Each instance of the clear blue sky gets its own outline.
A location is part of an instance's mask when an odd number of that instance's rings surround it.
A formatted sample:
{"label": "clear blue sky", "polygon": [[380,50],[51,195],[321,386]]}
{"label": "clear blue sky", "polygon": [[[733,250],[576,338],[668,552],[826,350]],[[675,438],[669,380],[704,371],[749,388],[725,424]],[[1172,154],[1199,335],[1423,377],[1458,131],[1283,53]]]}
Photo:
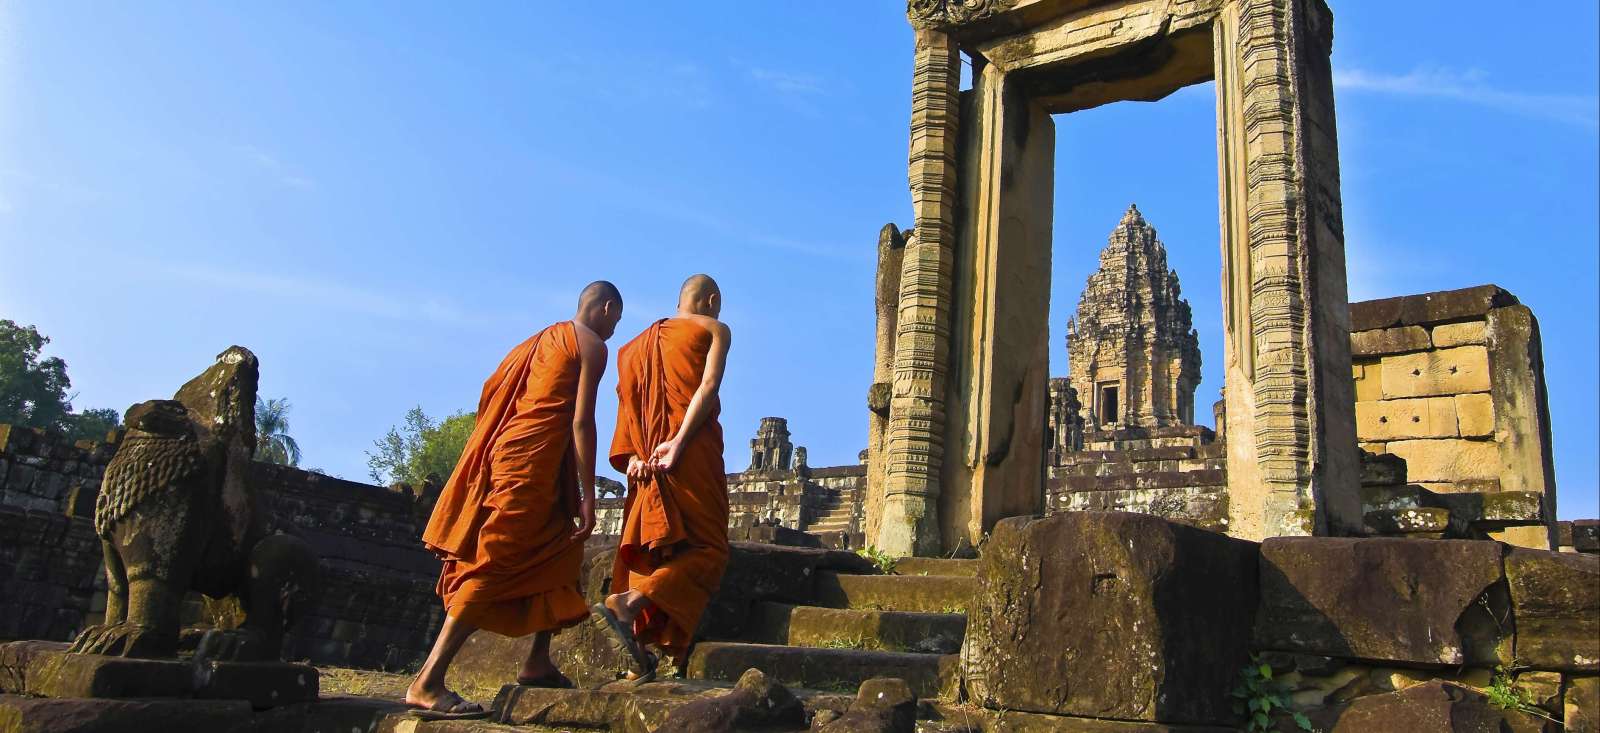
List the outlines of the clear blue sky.
{"label": "clear blue sky", "polygon": [[[705,270],[723,282],[735,343],[723,401],[731,470],[748,464],[747,440],[762,415],[785,415],[815,465],[853,462],[866,437],[865,393],[871,370],[873,251],[879,226],[910,219],[905,169],[912,37],[900,2],[757,3],[729,1],[682,6],[656,3],[7,3],[0,11],[0,316],[38,325],[69,365],[79,407],[117,407],[169,393],[231,342],[250,346],[262,360],[264,395],[287,397],[306,463],[357,480],[366,476],[364,450],[414,404],[437,416],[474,406],[482,380],[508,348],[547,323],[569,317],[575,291],[592,278],[612,278],[628,298],[623,339],[670,310],[682,277]],[[1563,518],[1597,516],[1597,89],[1596,6],[1575,2],[1536,33],[1507,33],[1502,3],[1388,3],[1335,1],[1337,101],[1351,293],[1356,300],[1497,282],[1534,308],[1543,332]],[[1221,358],[1214,104],[1209,83],[1153,104],[1125,103],[1060,118],[1052,334],[1054,372],[1065,372],[1063,328],[1105,237],[1132,200],[1159,229],[1193,307],[1205,357],[1199,414],[1217,397]],[[602,389],[602,435],[614,420],[613,373]]]}

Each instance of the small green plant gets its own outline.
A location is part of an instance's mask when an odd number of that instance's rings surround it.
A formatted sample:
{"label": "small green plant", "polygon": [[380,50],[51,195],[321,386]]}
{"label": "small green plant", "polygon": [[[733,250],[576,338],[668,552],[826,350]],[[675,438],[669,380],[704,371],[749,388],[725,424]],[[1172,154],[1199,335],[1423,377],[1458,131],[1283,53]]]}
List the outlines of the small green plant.
{"label": "small green plant", "polygon": [[873,563],[882,574],[894,574],[897,559],[870,545],[857,551],[857,554]]}
{"label": "small green plant", "polygon": [[879,648],[876,640],[857,635],[852,637],[848,636],[835,637],[823,641],[818,645],[822,648],[835,649],[846,649],[869,650]]}
{"label": "small green plant", "polygon": [[1296,726],[1302,731],[1313,731],[1310,721],[1305,715],[1297,711],[1288,711],[1288,694],[1283,686],[1273,681],[1273,674],[1270,666],[1260,660],[1259,656],[1253,654],[1250,664],[1241,669],[1239,682],[1232,691],[1234,711],[1247,719],[1243,730],[1255,732],[1272,730],[1272,722],[1286,713],[1290,714]]}
{"label": "small green plant", "polygon": [[1512,674],[1504,665],[1496,665],[1490,685],[1485,692],[1491,704],[1503,710],[1514,710],[1545,719],[1555,721],[1551,716],[1535,704],[1532,694],[1517,683]]}

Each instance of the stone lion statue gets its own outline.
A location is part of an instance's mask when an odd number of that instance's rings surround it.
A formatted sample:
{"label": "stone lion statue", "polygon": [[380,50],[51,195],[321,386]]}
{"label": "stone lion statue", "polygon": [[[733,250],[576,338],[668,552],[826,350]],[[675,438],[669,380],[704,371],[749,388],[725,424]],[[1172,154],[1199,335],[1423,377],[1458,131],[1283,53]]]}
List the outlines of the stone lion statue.
{"label": "stone lion statue", "polygon": [[106,470],[95,508],[94,527],[102,542],[108,583],[104,624],[84,629],[71,648],[75,652],[141,657],[175,657],[180,633],[180,611],[185,593],[191,589],[216,598],[237,594],[247,616],[239,629],[207,632],[197,655],[230,660],[278,660],[284,633],[317,583],[317,557],[299,538],[268,532],[268,518],[246,480],[255,444],[254,410],[259,364],[250,350],[234,345],[218,356],[213,366],[180,388],[172,400],[150,400],[130,407],[125,416],[127,433]]}

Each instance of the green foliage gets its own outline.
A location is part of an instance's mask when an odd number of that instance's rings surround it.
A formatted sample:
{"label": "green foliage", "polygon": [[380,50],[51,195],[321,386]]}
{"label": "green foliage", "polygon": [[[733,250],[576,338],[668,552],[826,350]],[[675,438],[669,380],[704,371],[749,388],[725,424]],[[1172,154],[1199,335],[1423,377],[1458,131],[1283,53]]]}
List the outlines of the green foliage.
{"label": "green foliage", "polygon": [[404,426],[390,429],[386,435],[375,442],[375,451],[367,451],[369,472],[373,480],[381,484],[404,483],[420,488],[432,475],[436,481],[443,481],[451,474],[474,428],[476,413],[458,412],[436,423],[418,406],[407,412]]}
{"label": "green foliage", "polygon": [[1538,707],[1532,694],[1517,683],[1512,673],[1503,665],[1497,665],[1492,676],[1491,683],[1485,692],[1490,703],[1503,710],[1517,711],[1548,720],[1554,720],[1546,711]]}
{"label": "green foliage", "polygon": [[822,648],[839,649],[873,650],[881,648],[876,639],[871,639],[859,635],[855,636],[842,636],[824,640],[818,645]]}
{"label": "green foliage", "polygon": [[0,320],[0,423],[48,429],[60,429],[71,409],[67,396],[70,381],[66,373],[66,363],[58,357],[40,358],[41,349],[51,340],[31,326],[20,326],[11,320]]}
{"label": "green foliage", "polygon": [[301,456],[301,452],[296,441],[289,434],[290,427],[287,416],[292,407],[286,398],[270,399],[264,400],[258,396],[255,411],[257,442],[255,453],[255,460],[291,466],[298,466]]}
{"label": "green foliage", "polygon": [[1246,719],[1244,730],[1253,732],[1273,730],[1273,720],[1289,714],[1298,728],[1305,731],[1313,730],[1308,718],[1300,712],[1287,710],[1289,702],[1287,692],[1282,685],[1274,682],[1271,667],[1260,660],[1259,656],[1252,655],[1251,663],[1240,670],[1238,682],[1231,693],[1234,712]]}
{"label": "green foliage", "polygon": [[74,440],[105,441],[108,433],[121,426],[121,415],[114,410],[103,408],[90,408],[78,414],[68,416],[68,427],[67,434]]}
{"label": "green foliage", "polygon": [[882,574],[893,574],[898,560],[873,546],[869,546],[858,550],[857,554],[873,563]]}
{"label": "green foliage", "polygon": [[51,341],[32,326],[21,326],[12,321],[0,319],[0,423],[37,428],[63,433],[75,440],[88,439],[102,442],[109,431],[120,425],[120,415],[111,409],[92,409],[74,414],[68,393],[71,383],[66,371],[67,364],[58,357],[40,358],[42,348]]}

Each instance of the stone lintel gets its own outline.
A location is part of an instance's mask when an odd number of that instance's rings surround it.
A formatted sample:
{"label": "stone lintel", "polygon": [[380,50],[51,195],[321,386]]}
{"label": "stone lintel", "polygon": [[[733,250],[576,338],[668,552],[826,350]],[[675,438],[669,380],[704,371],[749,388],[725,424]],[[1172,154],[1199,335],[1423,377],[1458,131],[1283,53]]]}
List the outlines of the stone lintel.
{"label": "stone lintel", "polygon": [[1402,326],[1420,326],[1485,317],[1491,309],[1519,304],[1517,297],[1497,285],[1488,284],[1466,288],[1350,303],[1351,331],[1364,331]]}

